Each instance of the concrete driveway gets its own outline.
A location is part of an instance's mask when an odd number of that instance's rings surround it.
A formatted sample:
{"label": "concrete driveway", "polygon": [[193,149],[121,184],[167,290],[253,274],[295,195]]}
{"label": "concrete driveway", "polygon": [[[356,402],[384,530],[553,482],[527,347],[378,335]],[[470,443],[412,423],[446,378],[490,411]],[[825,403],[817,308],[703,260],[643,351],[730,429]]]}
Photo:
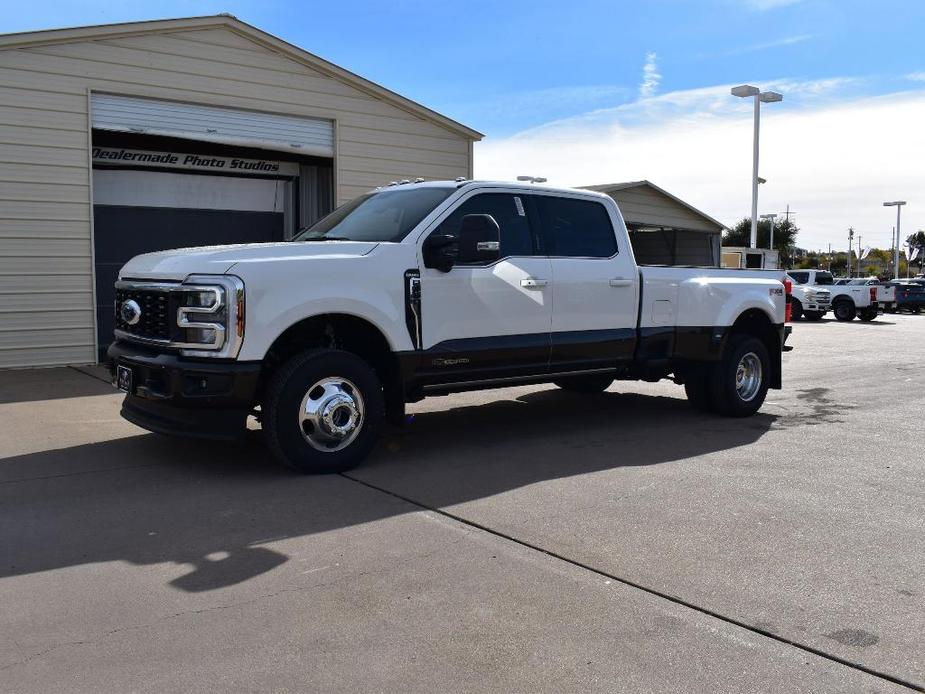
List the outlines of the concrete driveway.
{"label": "concrete driveway", "polygon": [[242,446],[172,440],[143,432],[118,418],[119,397],[95,370],[59,369],[0,373],[0,691],[653,691],[906,691],[925,685],[925,462],[920,443],[925,405],[925,316],[886,316],[873,323],[797,323],[785,364],[785,384],[751,420],[726,420],[693,412],[673,384],[617,384],[600,397],[578,397],[550,387],[514,388],[428,400],[415,406],[416,419],[408,431],[389,435],[366,466],[342,476],[300,477],[276,466],[260,446],[258,432]]}

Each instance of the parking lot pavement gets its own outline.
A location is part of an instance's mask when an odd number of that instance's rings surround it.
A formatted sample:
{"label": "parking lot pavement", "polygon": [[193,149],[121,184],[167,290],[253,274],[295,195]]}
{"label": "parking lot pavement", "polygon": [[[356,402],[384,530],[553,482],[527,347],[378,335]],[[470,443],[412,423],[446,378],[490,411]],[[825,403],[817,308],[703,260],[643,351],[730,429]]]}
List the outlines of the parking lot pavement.
{"label": "parking lot pavement", "polygon": [[925,683],[925,470],[918,439],[925,394],[921,360],[925,317],[889,316],[871,324],[797,323],[785,364],[785,385],[753,419],[725,420],[694,413],[673,384],[617,384],[598,398],[579,398],[549,387],[506,389],[424,401],[408,431],[390,434],[366,466],[343,476],[304,478],[277,468],[254,440],[238,446],[179,441],[146,434],[118,418],[118,397],[107,384],[72,369],[0,373],[0,689],[15,691],[307,690],[610,691],[897,691]]}

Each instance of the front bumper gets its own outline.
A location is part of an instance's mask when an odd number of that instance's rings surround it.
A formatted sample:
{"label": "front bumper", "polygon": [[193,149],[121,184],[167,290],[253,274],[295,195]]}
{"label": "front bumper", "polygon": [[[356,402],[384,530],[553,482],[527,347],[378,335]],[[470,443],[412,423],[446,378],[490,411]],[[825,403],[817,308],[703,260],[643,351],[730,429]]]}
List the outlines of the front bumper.
{"label": "front bumper", "polygon": [[126,366],[132,370],[133,389],[124,399],[121,414],[127,420],[148,430],[160,433],[215,439],[233,440],[241,436],[246,428],[246,419],[256,403],[261,362],[244,362],[185,359],[175,354],[156,351],[126,342],[116,342],[109,346],[110,371],[114,374],[117,366]]}

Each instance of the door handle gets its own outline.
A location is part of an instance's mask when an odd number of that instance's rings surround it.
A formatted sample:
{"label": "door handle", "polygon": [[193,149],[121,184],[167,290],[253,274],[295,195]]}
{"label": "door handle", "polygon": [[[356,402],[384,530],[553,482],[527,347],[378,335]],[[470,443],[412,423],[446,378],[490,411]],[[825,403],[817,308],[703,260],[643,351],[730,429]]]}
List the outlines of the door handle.
{"label": "door handle", "polygon": [[526,278],[519,280],[522,287],[531,289],[536,288],[542,288],[548,285],[548,280],[544,279],[534,278]]}
{"label": "door handle", "polygon": [[610,287],[624,287],[631,286],[634,280],[622,278],[614,278],[609,280]]}

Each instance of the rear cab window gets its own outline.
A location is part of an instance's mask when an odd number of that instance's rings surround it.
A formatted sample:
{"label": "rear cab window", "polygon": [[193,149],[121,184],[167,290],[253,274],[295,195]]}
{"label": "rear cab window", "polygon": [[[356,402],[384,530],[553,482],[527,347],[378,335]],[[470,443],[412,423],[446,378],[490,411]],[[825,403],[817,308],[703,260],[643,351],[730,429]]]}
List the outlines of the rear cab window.
{"label": "rear cab window", "polygon": [[538,195],[534,197],[543,226],[545,246],[547,254],[554,257],[610,258],[618,252],[615,230],[607,209],[602,203],[592,200]]}

